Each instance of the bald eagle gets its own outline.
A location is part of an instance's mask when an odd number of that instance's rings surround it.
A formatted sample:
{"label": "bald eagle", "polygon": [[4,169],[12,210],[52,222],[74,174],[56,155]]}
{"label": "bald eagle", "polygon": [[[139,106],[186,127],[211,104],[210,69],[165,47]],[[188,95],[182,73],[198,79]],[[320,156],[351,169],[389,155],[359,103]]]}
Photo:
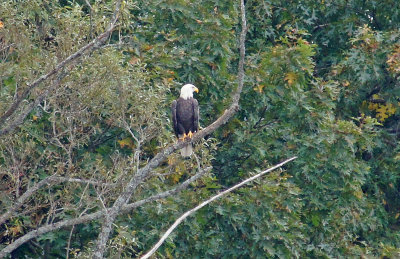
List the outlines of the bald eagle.
{"label": "bald eagle", "polygon": [[[191,84],[185,84],[181,89],[180,96],[178,99],[173,101],[171,106],[172,118],[173,126],[175,134],[178,138],[178,142],[180,140],[184,141],[187,138],[191,138],[198,129],[199,121],[199,112],[198,101],[192,97],[194,91],[198,93],[198,88]],[[192,146],[193,145],[189,144],[181,149],[181,155],[185,157],[192,155]]]}

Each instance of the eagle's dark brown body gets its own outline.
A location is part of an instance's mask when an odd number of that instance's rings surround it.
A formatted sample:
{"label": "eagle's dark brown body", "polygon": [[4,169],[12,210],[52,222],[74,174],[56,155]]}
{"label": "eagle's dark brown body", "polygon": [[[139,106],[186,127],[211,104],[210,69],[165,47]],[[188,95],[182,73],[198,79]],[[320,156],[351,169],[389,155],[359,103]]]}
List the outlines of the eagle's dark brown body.
{"label": "eagle's dark brown body", "polygon": [[181,97],[172,102],[172,108],[171,106],[173,125],[175,134],[178,138],[185,134],[187,135],[190,132],[194,133],[194,132],[198,131],[199,113],[199,109],[197,100],[193,98],[184,99]]}

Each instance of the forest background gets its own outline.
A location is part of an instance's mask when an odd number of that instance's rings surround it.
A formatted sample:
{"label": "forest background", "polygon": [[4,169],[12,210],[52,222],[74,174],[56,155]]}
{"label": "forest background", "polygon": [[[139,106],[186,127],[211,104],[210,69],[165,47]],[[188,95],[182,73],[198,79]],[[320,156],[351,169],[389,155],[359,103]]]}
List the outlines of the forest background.
{"label": "forest background", "polygon": [[[400,108],[400,2],[393,0],[290,0],[245,0],[247,26],[245,26],[240,1],[180,0],[119,1],[99,0],[33,0],[25,1],[3,0],[0,7],[0,256],[15,258],[130,258],[142,255],[179,216],[204,200],[248,177],[290,157],[297,159],[200,210],[183,222],[157,251],[157,258],[389,258],[400,257],[400,170],[399,166]],[[179,154],[170,121],[170,106],[184,83],[192,83],[199,88],[200,124],[203,129],[228,111],[239,95],[240,100],[232,118],[202,139],[196,139],[195,156],[185,160]],[[246,56],[243,60],[240,41],[245,36]],[[241,83],[240,60],[244,61],[244,76]]]}

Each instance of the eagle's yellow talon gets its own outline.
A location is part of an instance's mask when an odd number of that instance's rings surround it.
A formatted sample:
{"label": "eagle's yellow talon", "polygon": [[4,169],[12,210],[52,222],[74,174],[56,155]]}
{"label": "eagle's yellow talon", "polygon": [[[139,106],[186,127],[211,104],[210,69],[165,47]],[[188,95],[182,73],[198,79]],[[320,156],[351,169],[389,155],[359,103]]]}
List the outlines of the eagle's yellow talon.
{"label": "eagle's yellow talon", "polygon": [[188,134],[187,136],[185,132],[182,137],[183,138],[179,138],[177,139],[183,141],[187,138]]}
{"label": "eagle's yellow talon", "polygon": [[193,136],[193,134],[190,130],[187,136],[188,137],[191,139]]}

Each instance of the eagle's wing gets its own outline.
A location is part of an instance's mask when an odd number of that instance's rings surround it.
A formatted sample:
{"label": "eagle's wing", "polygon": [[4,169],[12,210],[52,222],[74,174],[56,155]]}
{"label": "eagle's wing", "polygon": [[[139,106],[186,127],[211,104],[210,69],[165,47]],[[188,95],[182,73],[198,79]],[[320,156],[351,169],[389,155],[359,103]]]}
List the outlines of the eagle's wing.
{"label": "eagle's wing", "polygon": [[198,101],[195,99],[193,99],[193,110],[194,114],[193,119],[193,128],[194,132],[197,132],[199,127],[199,110]]}
{"label": "eagle's wing", "polygon": [[173,128],[176,136],[178,137],[178,131],[177,118],[176,113],[177,101],[175,100],[172,102],[171,109],[172,116]]}

